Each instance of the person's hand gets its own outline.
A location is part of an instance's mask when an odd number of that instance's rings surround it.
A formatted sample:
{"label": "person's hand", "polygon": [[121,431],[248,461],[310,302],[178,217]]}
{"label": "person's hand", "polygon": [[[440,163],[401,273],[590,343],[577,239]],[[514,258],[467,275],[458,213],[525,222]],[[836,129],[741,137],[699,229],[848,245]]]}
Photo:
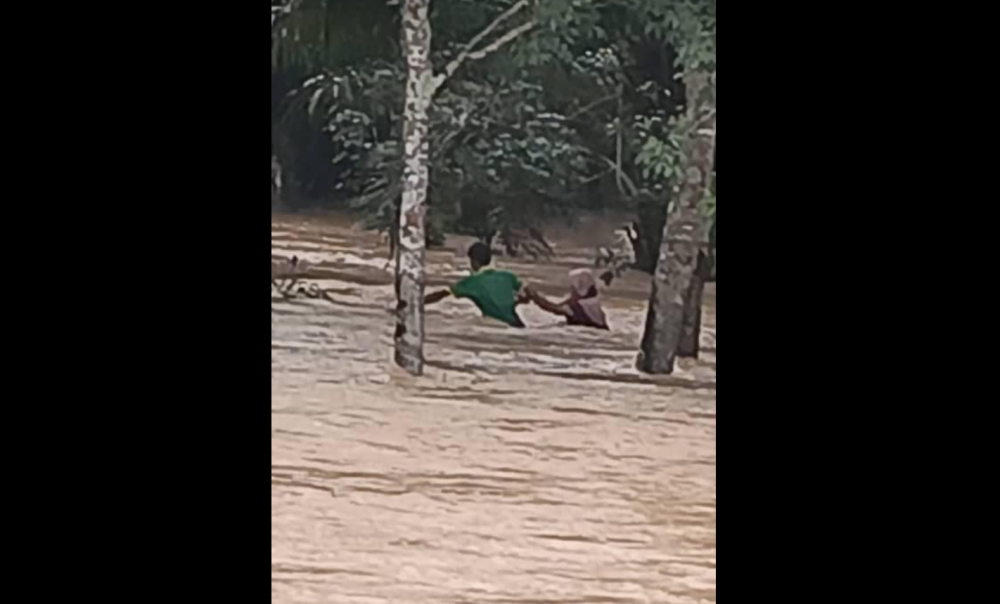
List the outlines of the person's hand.
{"label": "person's hand", "polygon": [[452,294],[449,290],[445,289],[426,295],[424,301],[425,305],[434,304],[446,298]]}

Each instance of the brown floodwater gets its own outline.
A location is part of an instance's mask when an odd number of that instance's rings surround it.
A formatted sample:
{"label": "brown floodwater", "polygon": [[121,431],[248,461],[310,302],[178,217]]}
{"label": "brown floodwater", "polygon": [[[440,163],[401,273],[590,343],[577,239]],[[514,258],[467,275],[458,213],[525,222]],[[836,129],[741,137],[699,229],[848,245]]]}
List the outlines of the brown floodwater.
{"label": "brown floodwater", "polygon": [[[272,258],[296,256],[317,264],[315,282],[330,292],[331,300],[283,300],[272,293],[272,601],[276,603],[417,604],[695,603],[716,601],[716,428],[715,285],[706,290],[702,359],[682,362],[673,376],[650,378],[633,369],[649,287],[649,277],[632,273],[602,293],[613,332],[569,328],[534,307],[521,308],[527,330],[513,330],[481,318],[470,303],[450,299],[428,308],[425,377],[403,376],[391,363],[394,299],[385,248],[374,234],[355,229],[345,219],[272,217]],[[594,247],[609,229],[583,225],[578,232],[557,235],[558,258],[545,264],[498,262],[553,296],[563,293],[569,268],[590,265]],[[431,288],[448,283],[468,269],[460,251],[468,239],[451,238],[452,249],[428,254]]]}

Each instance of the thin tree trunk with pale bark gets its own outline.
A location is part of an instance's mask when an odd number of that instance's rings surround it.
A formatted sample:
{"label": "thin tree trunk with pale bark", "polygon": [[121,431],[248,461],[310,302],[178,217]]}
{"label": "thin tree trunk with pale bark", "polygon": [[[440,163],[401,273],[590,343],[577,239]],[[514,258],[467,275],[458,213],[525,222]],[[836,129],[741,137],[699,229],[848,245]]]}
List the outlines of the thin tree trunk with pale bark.
{"label": "thin tree trunk with pale bark", "polygon": [[404,155],[403,188],[399,220],[399,233],[397,253],[397,301],[395,338],[395,362],[410,374],[419,375],[423,370],[425,260],[426,250],[425,222],[429,176],[428,150],[429,108],[434,89],[434,76],[430,60],[431,30],[429,20],[429,0],[405,0],[402,10],[402,22],[408,71],[403,125]]}
{"label": "thin tree trunk with pale bark", "polygon": [[429,179],[429,110],[435,93],[466,61],[482,59],[534,28],[537,22],[530,18],[480,48],[476,48],[505,21],[512,20],[531,6],[529,0],[519,0],[475,36],[439,74],[435,74],[430,62],[431,30],[429,19],[429,0],[404,0],[402,7],[402,24],[403,44],[407,67],[406,97],[403,128],[404,150],[403,193],[400,207],[396,262],[396,290],[397,298],[394,361],[413,376],[423,372],[424,308],[427,203]]}
{"label": "thin tree trunk with pale bark", "polygon": [[645,328],[637,368],[644,372],[664,374],[672,373],[684,331],[685,299],[689,294],[700,252],[707,242],[708,225],[701,206],[709,191],[716,136],[716,111],[715,88],[709,83],[707,73],[691,72],[686,78],[689,129],[682,147],[683,180],[679,194],[666,224],[654,278]]}

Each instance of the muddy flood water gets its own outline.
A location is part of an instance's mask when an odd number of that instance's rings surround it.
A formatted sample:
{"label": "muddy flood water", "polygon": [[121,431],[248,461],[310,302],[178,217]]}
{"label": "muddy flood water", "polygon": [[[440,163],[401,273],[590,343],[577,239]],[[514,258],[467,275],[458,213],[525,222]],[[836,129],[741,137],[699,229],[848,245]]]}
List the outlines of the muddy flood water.
{"label": "muddy flood water", "polygon": [[[651,379],[633,369],[650,284],[647,275],[631,274],[602,293],[612,333],[568,327],[534,307],[521,307],[527,330],[514,330],[481,318],[470,302],[448,300],[427,309],[426,376],[416,379],[400,374],[391,364],[394,301],[390,268],[385,268],[386,247],[375,234],[353,229],[347,219],[272,217],[272,260],[296,256],[318,264],[316,281],[334,300],[272,300],[272,603],[417,604],[695,603],[716,601],[716,434],[715,285],[706,290],[702,359],[681,364],[674,376]],[[496,261],[553,297],[565,292],[568,269],[592,264],[593,247],[609,230],[585,227],[555,237],[559,257],[545,264]],[[465,239],[450,238],[451,249],[429,253],[431,291],[466,273]]]}

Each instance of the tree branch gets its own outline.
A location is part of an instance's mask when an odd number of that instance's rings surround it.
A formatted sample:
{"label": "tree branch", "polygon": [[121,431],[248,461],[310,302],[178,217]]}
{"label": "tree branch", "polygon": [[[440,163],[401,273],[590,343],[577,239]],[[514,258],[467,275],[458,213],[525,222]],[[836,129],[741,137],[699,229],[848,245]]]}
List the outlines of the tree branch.
{"label": "tree branch", "polygon": [[594,155],[608,164],[611,170],[615,170],[620,176],[622,180],[627,186],[630,195],[634,197],[638,194],[638,189],[629,175],[623,171],[619,171],[619,167],[615,160],[601,154],[597,153]]}
{"label": "tree branch", "polygon": [[588,104],[575,112],[571,116],[567,117],[567,121],[572,121],[600,105],[609,101],[618,99],[620,93],[616,92],[603,98],[600,98]]}
{"label": "tree branch", "polygon": [[470,52],[478,44],[490,34],[501,24],[510,18],[528,5],[528,0],[520,0],[500,15],[482,31],[471,39],[466,45],[464,49],[454,61],[460,64],[463,60],[462,55]]}
{"label": "tree branch", "polygon": [[468,53],[467,58],[474,60],[479,60],[500,49],[501,47],[534,28],[537,24],[533,19],[511,30],[490,44],[480,50]]}
{"label": "tree branch", "polygon": [[507,44],[536,26],[536,21],[532,19],[517,27],[512,29],[489,44],[478,50],[472,50],[477,45],[495,30],[500,25],[528,6],[529,6],[530,0],[520,0],[499,16],[478,34],[471,39],[453,60],[446,65],[442,73],[437,74],[434,78],[432,93],[438,89],[468,60],[480,60],[495,52]]}

